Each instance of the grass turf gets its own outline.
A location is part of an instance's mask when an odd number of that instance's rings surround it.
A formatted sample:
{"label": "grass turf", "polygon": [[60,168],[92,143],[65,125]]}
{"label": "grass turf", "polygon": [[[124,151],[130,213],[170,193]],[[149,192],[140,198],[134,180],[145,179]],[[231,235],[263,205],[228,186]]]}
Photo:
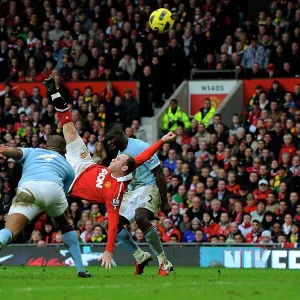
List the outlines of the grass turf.
{"label": "grass turf", "polygon": [[133,276],[133,267],[119,267],[109,271],[96,267],[88,268],[94,277],[89,279],[76,278],[75,268],[63,267],[6,267],[0,266],[0,291],[1,299],[19,299],[23,300],[34,299],[72,299],[112,299],[117,300],[148,299],[155,300],[160,299],[169,300],[180,299],[184,300],[201,299],[264,299],[299,299],[300,285],[299,286],[300,272],[295,270],[253,269],[221,269],[219,274],[218,269],[186,268],[178,268],[169,277],[157,277],[157,268],[149,267],[142,276]]}

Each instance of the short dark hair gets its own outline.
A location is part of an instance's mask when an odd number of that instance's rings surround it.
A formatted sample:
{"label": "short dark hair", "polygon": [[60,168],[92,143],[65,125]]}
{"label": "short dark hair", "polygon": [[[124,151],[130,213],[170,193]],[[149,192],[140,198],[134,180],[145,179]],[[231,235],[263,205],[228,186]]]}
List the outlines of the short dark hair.
{"label": "short dark hair", "polygon": [[46,147],[51,148],[51,150],[53,150],[61,154],[65,154],[66,152],[66,142],[64,138],[62,136],[58,135],[51,135],[47,140]]}
{"label": "short dark hair", "polygon": [[126,163],[125,163],[128,168],[127,170],[127,174],[129,174],[133,172],[135,168],[135,162],[134,158],[128,155],[128,159],[127,159]]}
{"label": "short dark hair", "polygon": [[115,134],[124,134],[123,129],[121,125],[117,123],[113,123],[109,124],[106,128],[105,133],[108,134],[106,133]]}

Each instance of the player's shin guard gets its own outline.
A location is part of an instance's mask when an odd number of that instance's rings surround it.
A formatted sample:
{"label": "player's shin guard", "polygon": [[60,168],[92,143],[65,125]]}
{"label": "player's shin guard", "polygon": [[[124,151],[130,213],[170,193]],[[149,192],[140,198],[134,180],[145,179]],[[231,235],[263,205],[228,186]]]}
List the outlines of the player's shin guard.
{"label": "player's shin guard", "polygon": [[154,254],[158,259],[160,264],[167,260],[163,250],[160,238],[155,227],[150,227],[144,234],[144,235],[148,244],[150,248]]}
{"label": "player's shin guard", "polygon": [[[70,231],[66,231],[69,229],[67,228],[64,229],[66,230],[62,230],[63,235],[62,236],[64,244],[66,245],[75,263],[77,271],[77,273],[80,272],[84,272],[86,271],[84,266],[83,263],[81,255],[80,250],[78,239],[76,234],[74,230]],[[68,227],[71,226],[70,224]]]}
{"label": "player's shin guard", "polygon": [[5,246],[11,242],[12,238],[12,232],[10,230],[6,229],[2,229],[1,231],[0,229],[0,250],[1,248],[1,247]]}

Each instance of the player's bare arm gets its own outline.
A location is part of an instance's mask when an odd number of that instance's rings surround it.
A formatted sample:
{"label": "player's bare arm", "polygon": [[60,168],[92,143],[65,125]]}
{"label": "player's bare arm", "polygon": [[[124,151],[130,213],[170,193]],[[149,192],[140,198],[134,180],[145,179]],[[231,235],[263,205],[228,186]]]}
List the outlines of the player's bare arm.
{"label": "player's bare arm", "polygon": [[155,173],[157,187],[158,187],[161,199],[161,211],[167,216],[171,209],[171,206],[167,198],[167,184],[165,176],[162,169],[160,165],[153,169],[154,175]]}
{"label": "player's bare arm", "polygon": [[[161,199],[161,211],[167,216],[171,209],[171,206],[167,198],[167,185],[165,176],[161,167],[162,166],[157,166],[157,167],[153,169],[154,175],[155,173],[157,187],[159,188],[159,191]],[[169,133],[163,136],[162,139],[164,143],[171,142],[175,140],[176,136],[174,133],[170,132]]]}
{"label": "player's bare arm", "polygon": [[69,144],[76,140],[80,137],[73,123],[68,123],[63,125],[63,131],[64,137],[66,141],[67,144]]}
{"label": "player's bare arm", "polygon": [[23,152],[20,148],[16,148],[5,146],[0,146],[0,157],[5,158],[11,158],[17,161],[21,160],[23,156]]}

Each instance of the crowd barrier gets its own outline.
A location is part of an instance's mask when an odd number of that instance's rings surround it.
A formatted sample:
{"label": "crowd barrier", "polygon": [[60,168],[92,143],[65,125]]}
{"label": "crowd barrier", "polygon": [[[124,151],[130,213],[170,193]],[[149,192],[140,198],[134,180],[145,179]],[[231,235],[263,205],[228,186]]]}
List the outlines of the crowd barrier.
{"label": "crowd barrier", "polygon": [[[205,243],[201,244],[190,243],[188,244],[164,244],[164,249],[166,254],[169,259],[175,266],[196,267],[214,267],[237,268],[263,268],[286,269],[300,269],[300,249],[294,248],[284,248],[279,244],[270,244],[266,245],[260,244],[233,244],[235,245]],[[33,266],[74,266],[74,262],[65,246],[61,245],[48,245],[45,247],[38,247],[35,245],[23,245],[11,245],[3,249],[0,253],[0,264],[10,266],[16,265]],[[82,258],[86,266],[100,266],[97,260],[105,250],[105,244],[86,244],[81,246]],[[117,246],[115,250],[114,258],[116,266],[128,266],[133,265],[134,260],[131,254]],[[139,244],[144,251],[150,251],[147,244]],[[150,264],[158,264],[155,260]]]}

